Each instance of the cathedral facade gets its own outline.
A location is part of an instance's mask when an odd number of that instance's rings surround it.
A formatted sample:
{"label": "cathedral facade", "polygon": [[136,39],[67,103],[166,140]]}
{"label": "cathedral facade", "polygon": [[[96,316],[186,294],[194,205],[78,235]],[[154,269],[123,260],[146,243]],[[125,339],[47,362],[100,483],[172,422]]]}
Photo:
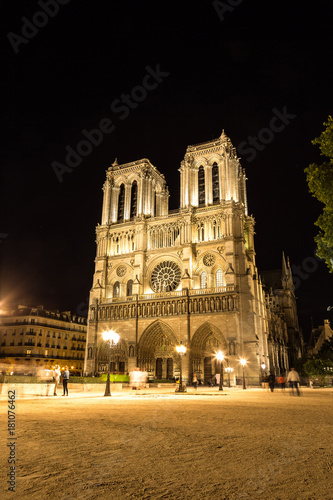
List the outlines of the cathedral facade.
{"label": "cathedral facade", "polygon": [[[194,372],[203,381],[209,381],[221,368],[215,353],[223,351],[225,358],[222,370],[228,369],[232,384],[240,383],[243,369],[239,362],[240,358],[246,358],[245,376],[249,384],[259,385],[263,371],[274,370],[277,374],[288,369],[288,327],[282,310],[272,310],[272,300],[262,285],[255,261],[254,234],[254,219],[248,213],[245,175],[230,139],[223,133],[218,139],[188,147],[180,168],[180,208],[169,212],[168,205],[169,193],[164,176],[146,159],[119,165],[116,160],[107,171],[103,191],[102,218],[96,229],[97,251],[93,284],[90,295],[85,366],[85,375],[107,372],[110,352],[109,344],[103,341],[102,332],[112,329],[120,335],[119,343],[111,349],[111,371],[126,373],[138,366],[155,379],[170,379],[179,376],[180,359],[175,347],[181,343],[187,348],[183,360],[183,377],[191,381]],[[292,285],[289,281],[288,293],[292,295]]]}

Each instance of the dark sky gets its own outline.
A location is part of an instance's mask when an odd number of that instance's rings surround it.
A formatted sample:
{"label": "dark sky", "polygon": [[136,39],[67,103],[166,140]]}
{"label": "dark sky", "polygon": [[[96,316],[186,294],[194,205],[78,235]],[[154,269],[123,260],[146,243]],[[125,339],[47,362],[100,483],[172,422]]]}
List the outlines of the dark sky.
{"label": "dark sky", "polygon": [[[95,253],[95,226],[101,219],[102,189],[106,170],[115,157],[122,163],[146,157],[165,175],[170,191],[170,210],[179,206],[179,167],[187,146],[218,137],[223,129],[237,148],[248,177],[248,210],[256,219],[256,251],[259,270],[279,268],[283,249],[301,273],[297,290],[301,323],[307,336],[312,319],[315,325],[330,315],[325,308],[333,303],[332,280],[324,264],[313,260],[315,225],[322,206],[308,193],[304,169],[310,162],[321,161],[317,147],[310,143],[323,130],[323,123],[332,112],[333,0],[271,2],[255,0],[220,2],[220,12],[208,1],[129,1],[107,2],[68,0],[15,1],[3,0],[0,5],[2,51],[1,106],[1,219],[0,230],[1,272],[1,298],[4,302],[34,304],[83,312],[92,281]],[[63,172],[60,183],[52,167],[54,161],[65,164],[68,145],[74,150],[85,137],[83,132],[98,128],[101,121],[107,118],[113,122],[114,130],[103,137],[71,172]],[[142,85],[146,75],[156,69],[160,72],[159,83],[144,96],[135,87]],[[117,99],[134,92],[138,101],[131,100],[126,112],[120,111]],[[284,126],[272,118],[280,113],[286,116]],[[261,139],[250,153],[250,136]],[[279,123],[278,131],[266,130]]]}

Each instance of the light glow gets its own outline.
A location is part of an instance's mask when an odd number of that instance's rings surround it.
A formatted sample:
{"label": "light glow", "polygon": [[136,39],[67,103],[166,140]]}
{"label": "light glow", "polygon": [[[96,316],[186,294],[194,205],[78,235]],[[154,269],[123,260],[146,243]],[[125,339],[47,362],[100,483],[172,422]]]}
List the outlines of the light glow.
{"label": "light glow", "polygon": [[117,344],[120,338],[120,337],[117,333],[112,330],[107,331],[103,332],[103,340],[105,341],[109,341],[110,343]]}

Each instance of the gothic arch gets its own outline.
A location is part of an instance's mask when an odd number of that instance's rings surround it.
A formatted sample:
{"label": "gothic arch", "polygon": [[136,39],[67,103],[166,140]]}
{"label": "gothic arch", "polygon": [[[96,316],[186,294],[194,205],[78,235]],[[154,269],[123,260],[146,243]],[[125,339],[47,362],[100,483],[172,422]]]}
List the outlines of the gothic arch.
{"label": "gothic arch", "polygon": [[191,341],[191,355],[192,359],[196,359],[204,357],[205,354],[209,355],[214,355],[217,351],[221,350],[226,353],[227,351],[227,342],[224,336],[220,330],[215,326],[208,322],[205,322],[198,328],[193,337]]}
{"label": "gothic arch", "polygon": [[138,348],[138,358],[139,366],[143,366],[146,367],[149,363],[153,368],[154,362],[157,358],[172,357],[176,357],[176,352],[175,348],[178,343],[178,341],[171,327],[161,320],[157,320],[147,327],[140,337]]}
{"label": "gothic arch", "polygon": [[[98,348],[97,360],[98,364],[98,372],[105,372],[108,370],[108,366],[110,357],[110,346],[109,342],[102,340]],[[117,363],[119,367],[119,362],[126,363],[127,359],[128,346],[125,340],[121,338],[116,346],[113,346],[111,352],[111,370],[113,363]]]}

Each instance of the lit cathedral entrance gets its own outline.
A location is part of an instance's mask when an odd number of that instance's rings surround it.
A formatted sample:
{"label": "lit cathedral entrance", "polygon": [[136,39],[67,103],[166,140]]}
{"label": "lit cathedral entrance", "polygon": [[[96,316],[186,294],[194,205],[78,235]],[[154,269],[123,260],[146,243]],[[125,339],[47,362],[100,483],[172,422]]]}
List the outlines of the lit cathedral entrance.
{"label": "lit cathedral entrance", "polygon": [[219,364],[216,360],[216,353],[220,350],[226,353],[227,351],[227,342],[218,328],[206,322],[202,325],[199,328],[194,335],[191,344],[191,364],[190,369],[192,372],[197,374],[198,379],[205,383],[209,383],[214,375],[220,371]]}
{"label": "lit cathedral entrance", "polygon": [[173,379],[176,371],[175,362],[178,362],[176,350],[177,340],[171,328],[163,322],[158,320],[151,324],[143,333],[140,340],[138,350],[138,366],[142,369],[148,372],[148,376],[153,377],[159,380],[166,379]]}

